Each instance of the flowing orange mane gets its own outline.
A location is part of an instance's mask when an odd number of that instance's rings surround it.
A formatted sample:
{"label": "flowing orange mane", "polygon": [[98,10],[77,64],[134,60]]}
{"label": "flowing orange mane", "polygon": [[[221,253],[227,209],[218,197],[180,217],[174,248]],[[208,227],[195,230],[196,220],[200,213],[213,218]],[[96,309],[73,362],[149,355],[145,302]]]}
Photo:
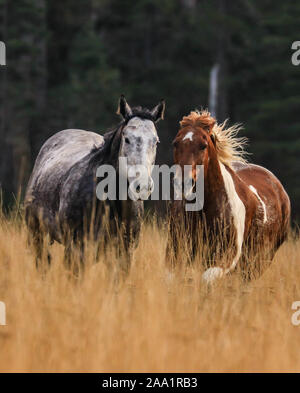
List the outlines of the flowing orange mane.
{"label": "flowing orange mane", "polygon": [[207,128],[209,132],[213,134],[216,142],[216,150],[219,161],[229,166],[235,161],[246,162],[245,155],[248,154],[244,151],[244,147],[247,142],[247,138],[243,137],[237,137],[237,135],[242,128],[240,124],[236,124],[230,127],[226,128],[227,120],[218,125],[216,121],[207,110],[202,110],[200,111],[196,110],[190,112],[189,116],[184,116],[180,123],[181,127],[190,126],[194,128],[198,127]]}

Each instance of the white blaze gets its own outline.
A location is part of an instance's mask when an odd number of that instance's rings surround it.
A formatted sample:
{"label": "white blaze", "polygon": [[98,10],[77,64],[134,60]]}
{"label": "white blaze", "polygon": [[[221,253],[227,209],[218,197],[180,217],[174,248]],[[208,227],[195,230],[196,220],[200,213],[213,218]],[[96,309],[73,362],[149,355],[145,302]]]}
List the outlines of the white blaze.
{"label": "white blaze", "polygon": [[191,142],[193,139],[193,132],[189,131],[191,132],[188,132],[182,140],[184,141],[185,140],[189,139]]}

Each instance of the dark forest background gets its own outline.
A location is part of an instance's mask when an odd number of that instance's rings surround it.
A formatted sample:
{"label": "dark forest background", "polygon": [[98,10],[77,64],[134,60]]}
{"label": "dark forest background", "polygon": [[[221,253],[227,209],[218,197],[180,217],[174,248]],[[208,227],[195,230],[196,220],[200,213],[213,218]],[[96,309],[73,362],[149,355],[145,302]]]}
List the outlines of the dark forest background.
{"label": "dark forest background", "polygon": [[276,0],[71,0],[0,0],[0,40],[5,42],[7,50],[7,66],[0,67],[0,180],[6,206],[20,188],[24,189],[35,158],[43,142],[56,131],[72,127],[102,132],[119,121],[115,113],[119,96],[124,93],[129,103],[152,107],[163,97],[167,104],[165,121],[159,124],[160,142],[157,163],[172,163],[171,142],[177,132],[179,120],[192,109],[209,106],[209,92],[210,74],[214,65],[219,64],[219,85],[216,115],[219,122],[230,117],[230,123],[241,122],[244,126],[244,133],[249,139],[250,160],[271,169],[284,184],[292,200],[294,219],[300,218],[300,195],[300,68],[291,64],[292,42],[300,39],[300,2]]}

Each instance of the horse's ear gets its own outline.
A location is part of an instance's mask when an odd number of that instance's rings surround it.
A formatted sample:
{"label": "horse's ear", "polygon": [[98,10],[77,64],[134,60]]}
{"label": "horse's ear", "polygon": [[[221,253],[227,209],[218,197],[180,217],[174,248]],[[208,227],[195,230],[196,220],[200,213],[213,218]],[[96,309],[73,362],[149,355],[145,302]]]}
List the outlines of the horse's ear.
{"label": "horse's ear", "polygon": [[131,116],[132,115],[132,111],[129,105],[126,100],[124,95],[122,94],[119,100],[119,104],[118,107],[117,114],[122,116],[124,120]]}
{"label": "horse's ear", "polygon": [[157,121],[162,120],[164,119],[165,105],[165,101],[162,99],[158,105],[152,109],[151,113],[153,118],[154,123],[155,122],[159,122]]}

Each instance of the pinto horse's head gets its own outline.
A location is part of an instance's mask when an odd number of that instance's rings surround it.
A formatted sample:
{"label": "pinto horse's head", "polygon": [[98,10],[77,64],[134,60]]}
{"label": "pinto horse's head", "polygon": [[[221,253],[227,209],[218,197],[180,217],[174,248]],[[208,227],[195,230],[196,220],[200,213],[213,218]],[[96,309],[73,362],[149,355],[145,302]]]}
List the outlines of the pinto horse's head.
{"label": "pinto horse's head", "polygon": [[127,163],[126,174],[122,173],[128,178],[129,184],[129,191],[133,199],[147,199],[153,190],[154,185],[151,175],[155,161],[157,145],[159,141],[155,124],[160,120],[164,118],[165,104],[164,100],[161,100],[160,103],[151,110],[140,108],[142,107],[131,108],[122,94],[119,103],[119,107],[117,113],[122,116],[124,123],[122,128],[122,132],[120,146],[119,157],[126,158]]}
{"label": "pinto horse's head", "polygon": [[[214,147],[215,142],[213,133],[213,129],[216,122],[214,118],[213,119],[207,111],[205,115],[201,115],[197,112],[191,112],[189,116],[185,116],[180,123],[180,129],[173,142],[174,152],[174,163],[181,167],[181,173],[185,175],[185,181],[189,180],[189,184],[191,185],[191,189],[185,190],[186,196],[191,194],[196,183],[197,177],[197,170],[196,172],[197,165],[207,165],[209,158],[209,149]],[[185,166],[189,166],[190,170],[188,172],[185,170]]]}

